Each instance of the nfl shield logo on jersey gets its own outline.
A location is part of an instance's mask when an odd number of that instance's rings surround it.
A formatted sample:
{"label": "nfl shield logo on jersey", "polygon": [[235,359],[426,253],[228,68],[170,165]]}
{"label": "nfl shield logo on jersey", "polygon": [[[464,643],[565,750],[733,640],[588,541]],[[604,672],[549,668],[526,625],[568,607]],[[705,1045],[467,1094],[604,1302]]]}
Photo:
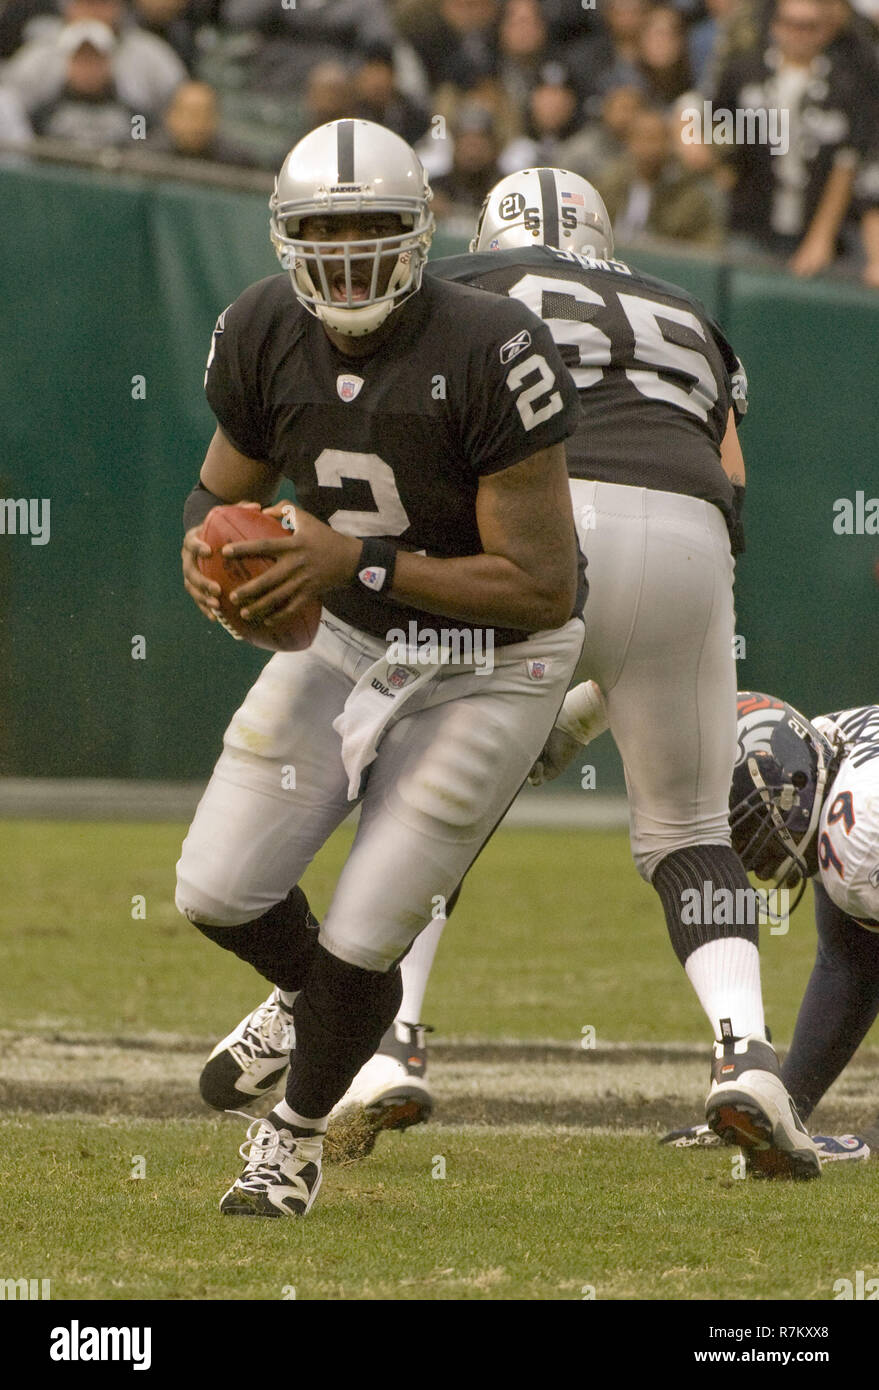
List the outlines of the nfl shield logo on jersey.
{"label": "nfl shield logo on jersey", "polygon": [[389,671],[388,680],[390,686],[399,689],[406,685],[413,673],[405,667],[401,666],[396,666]]}
{"label": "nfl shield logo on jersey", "polygon": [[360,391],[364,383],[364,379],[358,376],[351,374],[340,374],[337,378],[337,390],[340,397],[343,401],[348,402],[354,400]]}
{"label": "nfl shield logo on jersey", "polygon": [[548,663],[543,660],[527,660],[526,666],[529,677],[533,680],[539,681],[544,678],[548,668]]}

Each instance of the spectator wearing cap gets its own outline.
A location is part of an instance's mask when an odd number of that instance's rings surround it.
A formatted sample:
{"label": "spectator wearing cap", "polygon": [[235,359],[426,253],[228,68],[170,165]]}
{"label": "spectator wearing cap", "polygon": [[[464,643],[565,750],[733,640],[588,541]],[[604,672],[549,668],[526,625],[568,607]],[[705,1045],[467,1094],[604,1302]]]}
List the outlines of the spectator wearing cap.
{"label": "spectator wearing cap", "polygon": [[116,36],[106,24],[95,20],[82,20],[66,26],[57,43],[66,59],[62,90],[49,101],[31,111],[31,123],[36,135],[64,141],[81,148],[94,149],[127,146],[131,140],[133,111],[119,98],[113,74],[113,58],[117,45]]}
{"label": "spectator wearing cap", "polygon": [[715,108],[764,110],[776,114],[777,136],[774,142],[758,139],[714,148],[730,164],[734,180],[730,198],[730,230],[740,251],[766,250],[784,257],[793,273],[808,276],[822,271],[841,253],[846,229],[857,239],[853,218],[847,224],[858,163],[869,156],[875,141],[875,106],[872,94],[864,91],[862,73],[848,65],[833,48],[835,35],[821,0],[778,0],[772,25],[770,46],[733,57],[720,74],[713,99]]}
{"label": "spectator wearing cap", "polygon": [[567,69],[561,63],[551,62],[543,67],[528,100],[525,136],[513,141],[504,148],[499,159],[502,174],[508,174],[527,167],[550,166],[558,164],[560,151],[582,124],[578,92]]}
{"label": "spectator wearing cap", "polygon": [[186,69],[175,51],[163,40],[140,29],[127,14],[122,0],[63,0],[63,17],[41,21],[39,34],[25,43],[9,61],[3,71],[3,83],[19,95],[26,112],[44,107],[61,93],[67,79],[69,51],[65,32],[71,25],[86,21],[100,22],[113,32],[116,42],[110,57],[113,79],[119,101],[133,111],[149,118],[164,108],[179,83],[186,79]]}
{"label": "spectator wearing cap", "polygon": [[394,59],[392,45],[376,42],[368,47],[354,73],[355,107],[357,115],[391,129],[409,144],[413,145],[426,133],[431,116],[424,107],[398,89],[395,80]]}
{"label": "spectator wearing cap", "polygon": [[435,212],[438,218],[470,225],[480,210],[486,194],[502,175],[497,162],[500,147],[491,112],[475,104],[463,104],[459,110],[453,134],[452,162],[449,171],[432,179]]}
{"label": "spectator wearing cap", "polygon": [[599,186],[614,227],[615,238],[621,242],[647,235],[705,246],[719,245],[722,235],[722,226],[714,198],[701,175],[686,170],[673,150],[668,118],[661,110],[644,109],[635,116],[629,129],[625,159],[605,172]]}

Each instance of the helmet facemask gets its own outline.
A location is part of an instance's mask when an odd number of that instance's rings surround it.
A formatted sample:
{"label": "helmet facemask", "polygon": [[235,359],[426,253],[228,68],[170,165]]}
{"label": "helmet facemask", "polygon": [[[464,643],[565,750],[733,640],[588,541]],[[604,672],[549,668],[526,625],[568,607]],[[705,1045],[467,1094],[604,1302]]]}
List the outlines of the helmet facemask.
{"label": "helmet facemask", "polygon": [[796,892],[788,911],[792,912],[804,896],[807,881],[818,869],[814,843],[826,790],[836,772],[816,745],[817,765],[810,804],[805,803],[800,793],[809,791],[809,778],[798,769],[788,779],[772,754],[759,750],[747,756],[746,765],[753,790],[730,809],[730,826],[733,846],[746,869],[776,888]]}
{"label": "helmet facemask", "polygon": [[[270,234],[281,264],[290,274],[295,294],[304,307],[329,327],[346,336],[361,336],[373,332],[420,287],[434,225],[433,217],[425,205],[419,213],[397,208],[364,206],[359,198],[356,207],[333,206],[332,210],[315,205],[303,210],[291,211],[288,205],[273,205]],[[303,239],[299,234],[303,220],[309,216],[337,213],[395,213],[403,223],[400,233],[345,242]],[[379,293],[385,262],[394,261],[385,289]],[[333,298],[333,287],[341,280],[345,298]]]}

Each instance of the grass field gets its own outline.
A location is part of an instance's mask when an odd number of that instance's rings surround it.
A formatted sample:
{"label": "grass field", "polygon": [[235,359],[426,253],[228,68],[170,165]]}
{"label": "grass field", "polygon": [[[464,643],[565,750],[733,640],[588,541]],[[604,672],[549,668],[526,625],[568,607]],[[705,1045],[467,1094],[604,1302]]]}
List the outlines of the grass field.
{"label": "grass field", "polygon": [[[625,837],[614,832],[500,831],[473,871],[445,936],[427,998],[424,1020],[436,1027],[429,1067],[438,1100],[435,1123],[382,1139],[361,1163],[328,1166],[320,1199],[306,1221],[246,1222],[221,1219],[216,1201],[238,1170],[243,1121],[206,1112],[197,1095],[197,1075],[207,1048],[263,996],[258,978],[179,920],[172,903],[173,868],[184,826],[5,822],[2,832],[0,931],[0,1178],[4,1217],[0,1234],[0,1277],[51,1278],[53,1299],[285,1299],[510,1299],[721,1299],[832,1299],[835,1279],[879,1273],[868,1215],[879,1197],[879,1164],[837,1165],[812,1185],[762,1184],[736,1179],[736,1151],[678,1152],[656,1144],[665,1128],[698,1119],[709,1065],[705,1021],[667,941],[658,903],[631,866]],[[815,948],[808,902],[784,935],[763,934],[767,1016],[782,1047],[788,1039]],[[876,1118],[876,1032],[815,1117],[826,1129],[854,1130]],[[316,912],[324,910],[351,835],[345,829],[332,840],[304,882]],[[586,1026],[595,1029],[594,1049],[579,1046]]]}

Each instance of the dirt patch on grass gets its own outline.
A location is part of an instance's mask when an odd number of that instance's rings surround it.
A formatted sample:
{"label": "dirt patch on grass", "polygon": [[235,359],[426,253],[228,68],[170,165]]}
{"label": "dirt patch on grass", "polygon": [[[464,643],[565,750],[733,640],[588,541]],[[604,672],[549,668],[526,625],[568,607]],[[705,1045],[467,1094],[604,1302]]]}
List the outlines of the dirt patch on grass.
{"label": "dirt patch on grass", "polygon": [[[571,1044],[465,1040],[435,1044],[430,1047],[430,1075],[437,1103],[432,1122],[440,1126],[538,1124],[589,1129],[641,1129],[656,1132],[701,1121],[707,1070],[705,1049],[688,1044],[619,1044],[586,1050]],[[213,1113],[199,1098],[198,1073],[212,1043],[183,1036],[109,1037],[55,1033],[30,1034],[0,1033],[0,1110],[38,1113],[137,1116],[148,1119],[202,1118]],[[824,1132],[861,1132],[876,1121],[876,1089],[879,1055],[871,1050],[856,1058],[812,1122]],[[335,1161],[351,1161],[370,1152],[370,1134],[345,1134]]]}

